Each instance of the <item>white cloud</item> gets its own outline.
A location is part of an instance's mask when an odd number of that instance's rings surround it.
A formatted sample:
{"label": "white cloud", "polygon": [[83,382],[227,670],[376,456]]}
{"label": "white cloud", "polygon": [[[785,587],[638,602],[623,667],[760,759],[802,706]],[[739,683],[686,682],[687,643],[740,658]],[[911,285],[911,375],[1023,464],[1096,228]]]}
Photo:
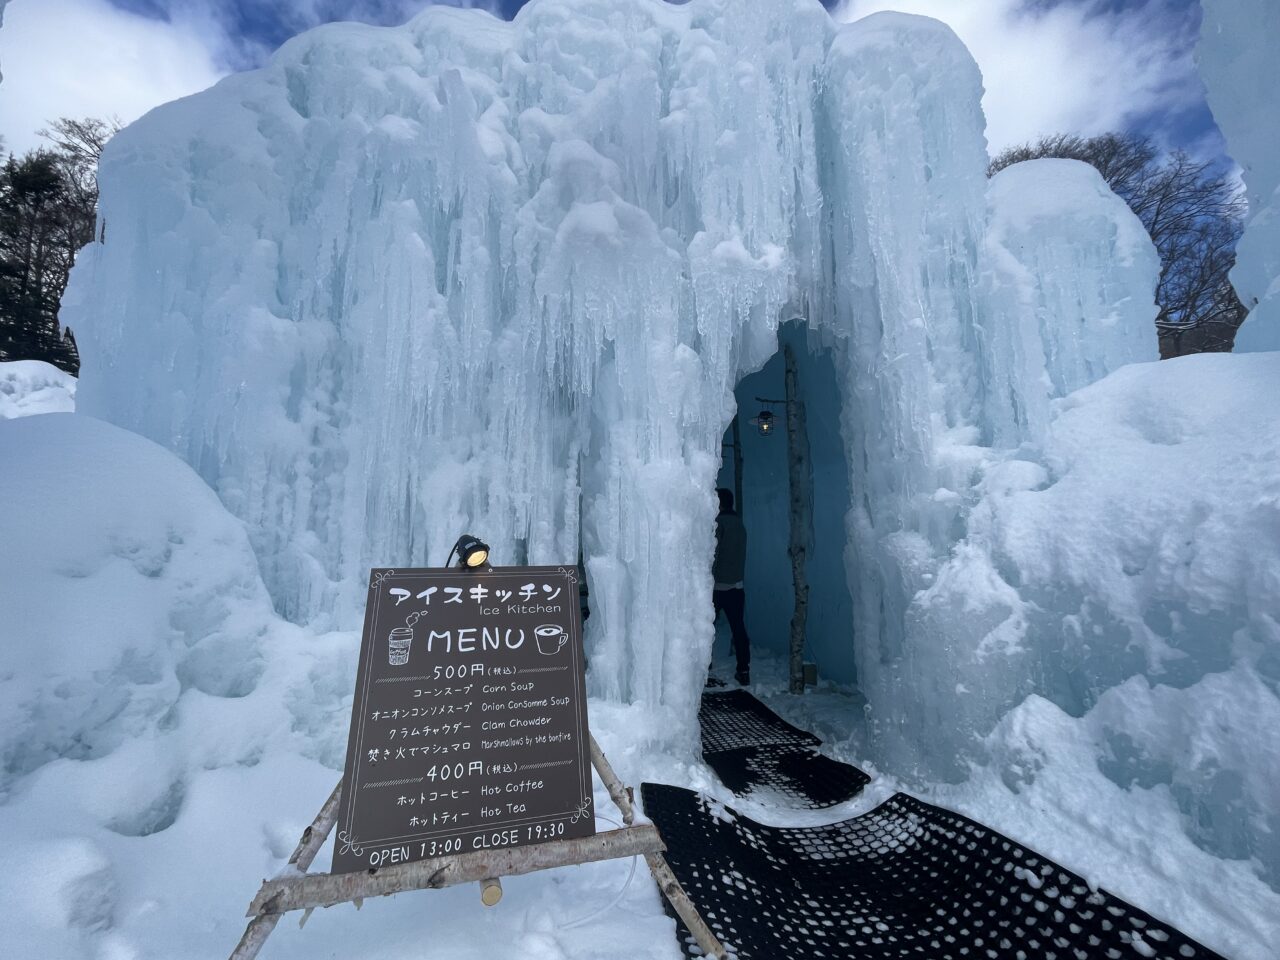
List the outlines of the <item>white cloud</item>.
{"label": "white cloud", "polygon": [[[971,50],[983,73],[987,91],[984,100],[991,152],[1047,133],[1072,132],[1086,135],[1122,128],[1151,113],[1171,115],[1202,96],[1191,56],[1185,10],[1158,0],[1117,12],[1098,7],[1096,0],[1049,3],[1044,0],[846,0],[836,18],[849,21],[887,8],[932,16],[949,24]],[[206,88],[225,72],[224,63],[247,66],[261,62],[266,53],[243,38],[230,38],[221,22],[226,8],[213,0],[162,0],[172,23],[121,12],[105,0],[10,0],[0,32],[0,131],[10,149],[19,152],[39,144],[36,131],[58,116],[117,116],[128,122],[160,103]],[[304,29],[330,16],[336,6],[345,18],[398,23],[428,4],[424,0],[258,0],[292,30]]]}
{"label": "white cloud", "polygon": [[216,51],[225,45],[225,37],[195,19],[168,23],[120,11],[104,0],[12,0],[5,10],[0,35],[0,64],[3,68],[3,81],[0,85],[0,131],[9,150],[19,153],[43,143],[35,133],[57,117],[116,116],[128,123],[160,104],[208,87],[226,72],[218,66]]}
{"label": "white cloud", "polygon": [[947,23],[968,47],[983,73],[990,149],[993,154],[1010,145],[1061,132],[1087,135],[1128,128],[1135,119],[1154,113],[1174,114],[1202,96],[1188,40],[1189,23],[1185,8],[1175,8],[1159,0],[1117,11],[1088,1],[1031,6],[1022,0],[848,0],[837,12],[837,19],[851,21],[884,9],[930,16]]}

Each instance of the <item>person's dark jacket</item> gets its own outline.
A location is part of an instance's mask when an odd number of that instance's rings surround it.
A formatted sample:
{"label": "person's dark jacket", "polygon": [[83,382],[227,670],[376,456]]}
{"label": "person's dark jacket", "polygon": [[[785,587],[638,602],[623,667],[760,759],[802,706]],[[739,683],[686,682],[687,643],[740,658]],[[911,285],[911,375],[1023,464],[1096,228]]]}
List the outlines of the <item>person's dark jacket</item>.
{"label": "person's dark jacket", "polygon": [[744,581],[747,539],[745,527],[739,515],[735,512],[720,512],[717,517],[717,542],[713,566],[713,578],[716,584],[735,584]]}

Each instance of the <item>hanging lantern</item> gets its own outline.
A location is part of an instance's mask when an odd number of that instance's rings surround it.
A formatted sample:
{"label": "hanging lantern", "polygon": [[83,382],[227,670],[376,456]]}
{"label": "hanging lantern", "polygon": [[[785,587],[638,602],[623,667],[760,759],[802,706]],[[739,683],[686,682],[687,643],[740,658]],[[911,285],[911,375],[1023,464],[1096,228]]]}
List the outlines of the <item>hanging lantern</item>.
{"label": "hanging lantern", "polygon": [[766,409],[760,411],[757,417],[750,420],[750,423],[757,426],[758,432],[761,436],[771,436],[774,432],[775,427],[774,414],[770,411]]}

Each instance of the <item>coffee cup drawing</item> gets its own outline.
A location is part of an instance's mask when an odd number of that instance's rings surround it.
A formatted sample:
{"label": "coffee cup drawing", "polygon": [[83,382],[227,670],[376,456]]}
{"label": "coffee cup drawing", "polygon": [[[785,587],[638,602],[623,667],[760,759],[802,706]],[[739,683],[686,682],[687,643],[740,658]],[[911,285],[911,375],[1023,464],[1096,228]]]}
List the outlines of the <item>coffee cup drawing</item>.
{"label": "coffee cup drawing", "polygon": [[536,627],[534,631],[539,653],[545,656],[551,656],[556,654],[564,647],[568,640],[568,636],[564,627],[552,624],[546,624]]}
{"label": "coffee cup drawing", "polygon": [[388,637],[388,663],[392,666],[403,666],[408,663],[413,635],[412,629],[406,626],[393,628]]}

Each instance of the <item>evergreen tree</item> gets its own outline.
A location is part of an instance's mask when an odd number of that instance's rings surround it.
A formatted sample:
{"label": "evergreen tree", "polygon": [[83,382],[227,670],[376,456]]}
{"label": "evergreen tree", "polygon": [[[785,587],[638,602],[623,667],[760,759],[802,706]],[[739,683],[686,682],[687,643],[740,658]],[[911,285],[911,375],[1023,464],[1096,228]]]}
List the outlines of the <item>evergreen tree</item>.
{"label": "evergreen tree", "polygon": [[77,251],[95,238],[97,198],[97,165],[104,145],[119,128],[118,121],[62,119],[41,133],[53,147],[34,150],[21,157],[10,156],[0,171],[0,360],[41,359],[78,375],[79,357],[72,331],[59,327],[58,310]]}
{"label": "evergreen tree", "polygon": [[68,223],[68,190],[56,158],[48,151],[33,151],[20,159],[10,156],[0,174],[0,359],[42,359],[68,370],[72,365],[57,322],[57,312],[68,269],[65,252]]}

